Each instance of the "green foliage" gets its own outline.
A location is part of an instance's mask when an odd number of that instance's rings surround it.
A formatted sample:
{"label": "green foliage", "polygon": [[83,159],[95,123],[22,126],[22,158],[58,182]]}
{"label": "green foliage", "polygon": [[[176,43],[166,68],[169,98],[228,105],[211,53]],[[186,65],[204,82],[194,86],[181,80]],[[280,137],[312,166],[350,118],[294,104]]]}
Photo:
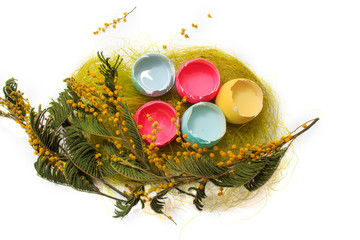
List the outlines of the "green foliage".
{"label": "green foliage", "polygon": [[165,196],[168,192],[170,190],[164,190],[160,192],[152,199],[152,200],[150,204],[151,209],[155,212],[159,214],[164,214],[163,211],[163,209],[165,205],[165,201],[166,197]]}
{"label": "green foliage", "polygon": [[118,74],[117,70],[121,63],[123,59],[120,60],[120,56],[118,55],[116,60],[114,64],[111,64],[110,62],[110,58],[105,58],[103,54],[103,52],[98,52],[97,55],[100,60],[102,63],[99,68],[100,73],[105,77],[105,83],[106,87],[113,91],[115,90],[115,85],[114,80],[118,75]]}
{"label": "green foliage", "polygon": [[203,186],[203,188],[198,188],[192,187],[188,189],[189,191],[193,190],[196,191],[196,194],[194,199],[193,202],[196,207],[199,211],[202,211],[204,206],[202,203],[203,199],[207,198],[206,197],[205,191],[206,183],[201,183]]}
{"label": "green foliage", "polygon": [[144,146],[143,143],[142,138],[140,134],[136,123],[134,117],[133,117],[129,108],[127,104],[125,103],[121,103],[122,108],[121,109],[122,117],[125,122],[131,139],[133,140],[135,147],[136,150],[141,152],[141,156],[142,155]]}
{"label": "green foliage", "polygon": [[66,90],[60,93],[58,99],[57,97],[57,101],[54,101],[50,102],[50,106],[48,109],[48,113],[49,111],[52,121],[53,129],[56,129],[64,123],[70,116],[73,112],[73,108],[71,104],[66,101],[71,100],[75,101],[73,102],[78,102],[78,98],[76,94],[69,89],[66,89]]}
{"label": "green foliage", "polygon": [[34,164],[36,170],[39,176],[47,180],[60,184],[67,184],[67,182],[64,175],[62,171],[59,170],[59,168],[55,167],[53,162],[52,162],[48,160],[50,158],[46,157],[42,157],[40,156]]}
{"label": "green foliage", "polygon": [[54,130],[50,120],[49,121],[46,117],[47,109],[43,110],[39,107],[38,113],[36,113],[33,108],[30,113],[30,123],[31,127],[37,138],[42,146],[54,153],[59,153],[60,149],[60,145],[61,137],[59,134],[59,132]]}
{"label": "green foliage", "polygon": [[177,162],[173,159],[168,159],[167,161],[167,165],[171,170],[182,173],[185,173],[189,175],[200,177],[213,178],[218,176],[224,173],[227,169],[226,167],[220,167],[215,164],[209,157],[205,156],[204,156],[200,158],[196,158],[192,156],[188,156],[186,159],[183,155],[180,159],[180,162]]}
{"label": "green foliage", "polygon": [[229,170],[224,174],[217,179],[209,179],[216,185],[222,187],[238,187],[248,182],[254,177],[261,171],[261,169],[265,167],[267,161],[264,157],[255,161],[251,162],[251,164],[248,164],[248,161],[245,161],[241,162],[232,169],[234,170]]}
{"label": "green foliage", "polygon": [[83,135],[82,130],[74,126],[70,126],[65,129],[65,142],[71,158],[70,159],[74,165],[84,173],[92,177],[97,178],[99,177],[99,173],[97,167],[97,161],[95,157],[96,152],[95,148],[91,145]]}
{"label": "green foliage", "polygon": [[73,125],[82,130],[82,131],[92,135],[96,135],[97,136],[106,138],[114,136],[114,135],[111,131],[104,127],[104,125],[97,121],[97,119],[92,115],[87,115],[80,113],[78,113],[72,117],[72,121]]}
{"label": "green foliage", "polygon": [[114,169],[117,173],[125,177],[130,180],[142,182],[148,182],[155,181],[163,179],[162,178],[143,169],[135,163],[131,163],[128,159],[124,158],[122,162],[111,162],[110,164]]}
{"label": "green foliage", "polygon": [[17,90],[17,84],[16,82],[17,80],[13,78],[9,78],[5,83],[5,86],[3,87],[3,91],[5,98],[6,99],[13,104],[16,104],[16,100],[12,94],[12,92],[16,92]]}
{"label": "green foliage", "polygon": [[122,218],[128,214],[131,210],[133,206],[137,204],[136,200],[135,198],[131,198],[130,200],[124,203],[124,202],[117,200],[115,206],[117,209],[114,210],[115,215],[112,217],[117,218]]}
{"label": "green foliage", "polygon": [[81,191],[92,192],[96,192],[96,188],[91,177],[86,174],[78,169],[72,162],[67,162],[65,166],[64,173],[65,178],[67,183],[75,189]]}
{"label": "green foliage", "polygon": [[104,141],[103,144],[104,149],[110,156],[112,155],[116,155],[116,156],[121,158],[121,161],[117,162],[115,162],[111,161],[110,164],[113,169],[119,174],[131,180],[136,181],[144,181],[148,182],[153,181],[164,179],[164,177],[159,176],[152,173],[142,168],[142,166],[137,162],[133,160],[131,160],[127,153],[123,154],[120,154],[119,151],[114,144]]}
{"label": "green foliage", "polygon": [[17,105],[17,103],[20,97],[20,93],[15,94],[13,94],[17,92],[17,87],[18,87],[16,82],[17,80],[13,78],[9,78],[5,83],[5,85],[3,88],[3,92],[6,100],[8,100],[11,104],[20,108],[22,117],[25,117],[26,113],[26,112],[22,105]]}
{"label": "green foliage", "polygon": [[251,191],[255,191],[256,190],[265,184],[272,176],[278,167],[279,164],[281,160],[285,154],[288,148],[283,149],[271,156],[267,158],[267,161],[265,165],[258,173],[255,177],[251,178],[249,182],[247,182],[244,186],[247,190]]}
{"label": "green foliage", "polygon": [[101,175],[104,177],[113,177],[111,176],[119,175],[117,171],[113,168],[111,164],[111,160],[109,159],[104,159],[102,160],[101,171]]}
{"label": "green foliage", "polygon": [[138,204],[140,200],[143,205],[143,203],[140,198],[141,195],[135,195],[140,191],[144,191],[144,186],[140,186],[136,188],[135,188],[133,194],[129,196],[126,202],[117,200],[115,206],[117,208],[114,212],[115,214],[114,218],[122,218],[128,214],[134,206]]}

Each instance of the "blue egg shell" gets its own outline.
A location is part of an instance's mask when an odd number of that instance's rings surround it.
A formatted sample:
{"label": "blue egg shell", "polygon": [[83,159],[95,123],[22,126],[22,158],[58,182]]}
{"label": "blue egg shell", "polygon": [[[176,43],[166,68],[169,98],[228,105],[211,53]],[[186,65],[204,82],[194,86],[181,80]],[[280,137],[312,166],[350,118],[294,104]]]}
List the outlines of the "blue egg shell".
{"label": "blue egg shell", "polygon": [[182,117],[181,123],[181,128],[182,134],[187,134],[187,140],[192,144],[196,143],[200,148],[207,147],[211,147],[217,144],[222,138],[226,132],[226,120],[224,115],[220,108],[215,105],[215,104],[207,102],[201,102],[192,106],[186,110]]}
{"label": "blue egg shell", "polygon": [[132,80],[136,89],[142,93],[147,96],[156,97],[163,95],[169,91],[173,87],[175,80],[175,71],[174,64],[165,56],[161,54],[157,53],[147,53],[138,58],[134,64],[132,70]]}

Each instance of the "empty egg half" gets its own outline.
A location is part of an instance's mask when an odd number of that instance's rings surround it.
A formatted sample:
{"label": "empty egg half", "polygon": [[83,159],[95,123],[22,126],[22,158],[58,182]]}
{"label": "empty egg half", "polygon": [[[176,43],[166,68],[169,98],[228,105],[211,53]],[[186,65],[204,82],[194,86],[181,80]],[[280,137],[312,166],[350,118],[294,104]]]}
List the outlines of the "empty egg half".
{"label": "empty egg half", "polygon": [[[150,137],[145,139],[145,143],[149,144],[154,141],[155,146],[161,147],[167,145],[176,138],[177,134],[177,130],[175,124],[180,124],[180,119],[176,115],[176,111],[174,107],[167,103],[162,101],[151,101],[146,103],[139,108],[134,116],[136,123],[142,127],[139,130],[140,134],[150,136]],[[171,121],[172,117],[176,119],[176,123]],[[153,132],[157,128],[160,130]],[[151,136],[155,136],[155,138],[151,139]]]}
{"label": "empty egg half", "polygon": [[205,102],[212,100],[215,97],[219,90],[220,84],[220,75],[218,70],[215,65],[206,59],[199,58],[197,59],[192,59],[184,63],[178,70],[176,76],[175,84],[178,92],[181,97],[186,96],[188,102],[192,103]]}
{"label": "empty egg half", "polygon": [[222,138],[226,132],[226,121],[223,113],[219,107],[212,103],[208,102],[201,102],[191,106],[191,107],[186,110],[182,117],[181,123],[181,128],[182,134],[187,134],[187,141],[192,144],[197,144],[200,148],[206,147],[210,147],[216,145]]}
{"label": "empty egg half", "polygon": [[227,122],[234,124],[242,124],[250,121],[256,117],[261,111],[263,106],[263,93],[260,87],[254,82],[248,79],[241,78],[237,79],[234,79],[227,82],[221,87],[219,92],[216,98],[216,104],[223,112],[226,118]]}
{"label": "empty egg half", "polygon": [[175,69],[173,63],[165,56],[159,53],[147,53],[138,58],[133,66],[132,71],[132,79],[135,87],[142,93],[147,96],[156,97],[163,95],[169,91],[173,87],[175,80]]}

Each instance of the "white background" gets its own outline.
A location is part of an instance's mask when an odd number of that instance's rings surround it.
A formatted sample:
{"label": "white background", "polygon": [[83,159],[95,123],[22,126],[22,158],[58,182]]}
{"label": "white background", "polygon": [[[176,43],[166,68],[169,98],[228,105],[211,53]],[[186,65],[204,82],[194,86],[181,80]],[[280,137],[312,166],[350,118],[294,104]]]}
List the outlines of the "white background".
{"label": "white background", "polygon": [[[112,203],[99,196],[78,192],[70,188],[59,186],[46,181],[37,176],[32,164],[36,159],[31,148],[27,144],[27,135],[12,121],[0,118],[0,175],[1,187],[0,210],[0,239],[72,239],[76,237],[90,239],[118,239],[133,235],[135,239],[201,239],[216,239],[221,238],[250,239],[359,239],[359,182],[358,178],[359,158],[358,150],[359,126],[359,93],[360,39],[359,30],[360,16],[357,1],[157,1],[153,0],[145,1],[21,1],[13,0],[0,2],[0,85],[12,76],[19,79],[19,85],[34,106],[41,104],[45,107],[65,86],[62,80],[79,67],[85,58],[118,39],[135,40],[143,46],[153,42],[160,46],[170,40],[174,44],[183,43],[179,34],[181,27],[190,28],[192,22],[198,23],[199,29],[190,33],[193,41],[198,44],[211,44],[233,52],[261,77],[268,81],[279,94],[284,123],[291,129],[311,118],[320,117],[318,124],[294,143],[296,165],[281,191],[272,192],[262,210],[257,214],[246,208],[237,209],[226,212],[204,212],[200,214],[191,206],[186,206],[186,210],[176,209],[171,213],[177,221],[178,225],[154,215],[145,214],[138,208],[123,220],[111,218],[113,209]],[[138,7],[125,24],[100,36],[93,36],[92,32],[104,23],[121,16],[123,12],[131,10],[134,6]],[[206,17],[209,12],[214,16],[211,20]]]}

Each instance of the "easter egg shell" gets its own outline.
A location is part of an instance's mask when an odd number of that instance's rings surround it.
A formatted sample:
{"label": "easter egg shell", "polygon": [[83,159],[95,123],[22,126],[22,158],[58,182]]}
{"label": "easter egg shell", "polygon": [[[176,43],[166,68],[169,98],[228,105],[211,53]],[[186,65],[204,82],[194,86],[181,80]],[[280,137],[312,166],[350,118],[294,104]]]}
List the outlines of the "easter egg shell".
{"label": "easter egg shell", "polygon": [[204,102],[209,101],[215,97],[219,90],[220,84],[220,75],[217,69],[214,64],[207,60],[200,58],[196,59],[192,59],[184,63],[177,71],[175,84],[178,92],[181,97],[186,96],[188,102],[193,103]]}
{"label": "easter egg shell", "polygon": [[219,92],[216,98],[216,104],[223,112],[226,118],[229,123],[238,124],[242,124],[250,121],[256,117],[261,111],[263,106],[263,93],[260,87],[254,82],[248,79],[241,78],[239,79],[234,79],[227,82],[221,87]]}
{"label": "easter egg shell", "polygon": [[226,133],[226,120],[220,108],[218,108],[215,104],[207,102],[201,102],[191,106],[191,107],[186,110],[182,117],[182,124],[181,126],[182,134],[187,134],[187,141],[193,144],[197,144],[200,148],[206,147],[210,147],[216,145]]}
{"label": "easter egg shell", "polygon": [[[165,146],[176,138],[177,134],[176,135],[177,130],[175,124],[179,124],[180,119],[176,115],[176,111],[174,107],[167,103],[162,101],[152,101],[143,105],[139,108],[134,116],[134,118],[137,124],[143,126],[139,129],[140,135],[152,135],[152,131],[154,130],[154,122],[158,122],[157,126],[161,128],[155,135],[157,138],[154,143],[157,147]],[[145,142],[150,144],[152,139],[146,138]],[[178,119],[175,123],[170,120],[173,118]],[[151,117],[151,119],[148,118]]]}
{"label": "easter egg shell", "polygon": [[175,80],[175,69],[173,63],[165,56],[161,54],[157,53],[147,53],[138,58],[134,64],[132,70],[132,80],[136,89],[142,93],[147,96],[156,97],[163,95],[169,91],[173,87]]}

